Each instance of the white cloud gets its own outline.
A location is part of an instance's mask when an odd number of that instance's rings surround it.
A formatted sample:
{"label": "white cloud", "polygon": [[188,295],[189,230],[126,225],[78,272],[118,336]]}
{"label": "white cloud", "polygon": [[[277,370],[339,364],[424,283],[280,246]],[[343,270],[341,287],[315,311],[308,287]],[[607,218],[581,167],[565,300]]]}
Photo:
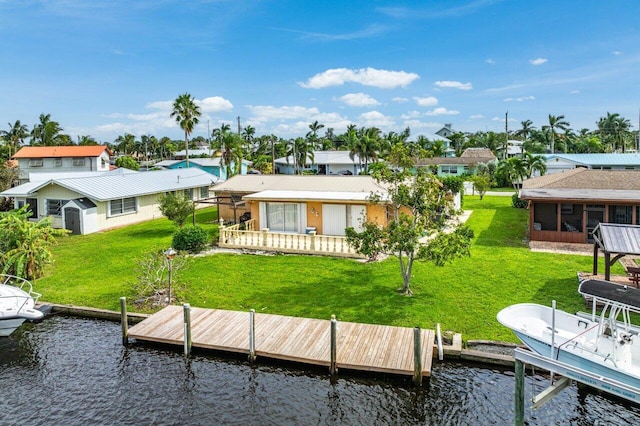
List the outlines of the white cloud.
{"label": "white cloud", "polygon": [[300,87],[317,89],[334,86],[340,86],[346,83],[357,83],[366,86],[370,86],[387,89],[401,87],[406,87],[420,77],[415,73],[408,73],[404,71],[395,71],[374,69],[369,67],[355,70],[344,68],[330,69],[321,73],[319,73],[308,79],[306,83],[299,82]]}
{"label": "white cloud", "polygon": [[409,101],[409,99],[404,97],[394,97],[393,96],[392,101],[400,103],[404,103]]}
{"label": "white cloud", "polygon": [[408,127],[412,130],[412,134],[419,137],[419,133],[416,133],[416,130],[421,129],[434,129],[443,127],[440,123],[432,122],[424,122],[417,119],[411,119],[403,121],[402,128]]}
{"label": "white cloud", "polygon": [[620,51],[613,51],[611,52],[612,54],[617,56],[622,54],[622,52]]}
{"label": "white cloud", "polygon": [[549,60],[545,58],[535,58],[537,59],[533,59],[529,60],[530,63],[535,66],[541,65],[547,62]]}
{"label": "white cloud", "polygon": [[482,114],[474,114],[476,115],[472,115],[468,118],[473,119],[480,119],[484,118],[484,115]]}
{"label": "white cloud", "polygon": [[413,97],[414,101],[420,106],[426,107],[430,106],[434,106],[438,104],[438,99],[432,96],[427,96],[429,97]]}
{"label": "white cloud", "polygon": [[459,114],[459,111],[451,110],[447,110],[447,109],[443,107],[439,107],[425,113],[426,116],[430,116],[449,115],[455,115]]}
{"label": "white cloud", "polygon": [[535,100],[535,97],[533,96],[523,96],[525,97],[511,98],[505,98],[504,101],[507,102],[513,102],[513,101],[517,102],[521,102],[526,101]]}
{"label": "white cloud", "polygon": [[374,110],[366,113],[360,114],[359,119],[359,123],[361,126],[382,128],[385,127],[391,127],[395,126],[395,122],[392,118]]}
{"label": "white cloud", "polygon": [[202,112],[216,112],[229,111],[233,110],[233,104],[228,100],[224,98],[217,96],[208,97],[196,102],[199,105]]}
{"label": "white cloud", "polygon": [[494,64],[496,63],[493,59],[489,58],[490,59],[486,59],[485,62],[489,64]]}
{"label": "white cloud", "polygon": [[401,115],[401,118],[406,120],[414,118],[417,118],[421,116],[421,112],[414,110],[407,113]]}
{"label": "white cloud", "polygon": [[144,108],[157,109],[165,111],[171,111],[173,106],[173,101],[155,101],[148,103]]}
{"label": "white cloud", "polygon": [[574,90],[569,92],[571,93],[569,94],[579,94],[582,92],[579,90]]}
{"label": "white cloud", "polygon": [[381,104],[379,102],[371,96],[364,93],[354,93],[350,94],[346,94],[338,99],[350,106],[357,107],[363,107],[376,106]]}
{"label": "white cloud", "polygon": [[464,83],[456,81],[437,81],[436,80],[435,85],[442,88],[454,88],[462,90],[470,90],[472,89],[472,85],[470,82]]}
{"label": "white cloud", "polygon": [[248,105],[247,108],[255,115],[252,119],[260,122],[264,122],[272,120],[289,120],[303,118],[307,118],[319,113],[318,109],[314,107],[310,108],[299,106],[284,106],[280,107],[270,106],[254,106]]}

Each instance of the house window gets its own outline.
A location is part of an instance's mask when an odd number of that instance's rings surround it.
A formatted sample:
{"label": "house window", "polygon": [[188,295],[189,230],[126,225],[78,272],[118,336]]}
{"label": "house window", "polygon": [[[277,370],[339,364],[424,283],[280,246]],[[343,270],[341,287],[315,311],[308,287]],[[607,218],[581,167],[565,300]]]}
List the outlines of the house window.
{"label": "house window", "polygon": [[54,167],[61,167],[62,165],[62,160],[61,158],[57,158],[55,159],[54,160]]}
{"label": "house window", "polygon": [[561,230],[565,232],[582,232],[583,214],[583,204],[564,204],[564,202],[561,206]]}
{"label": "house window", "polygon": [[200,193],[199,198],[201,199],[205,199],[209,197],[209,187],[207,186],[203,187],[200,187]]}
{"label": "house window", "polygon": [[68,200],[47,199],[46,202],[46,215],[50,216],[54,216],[61,217],[61,210],[63,205],[67,203]]}
{"label": "house window", "polygon": [[194,192],[192,188],[188,189],[185,189],[184,192],[184,197],[189,200],[193,200],[193,198]]}
{"label": "house window", "polygon": [[85,159],[74,159],[73,162],[73,166],[84,166],[85,164]]}
{"label": "house window", "polygon": [[29,167],[43,167],[43,160],[39,159],[41,160],[29,160]]}
{"label": "house window", "polygon": [[105,166],[106,168],[107,162],[103,157],[101,160],[101,165],[104,169]]}
{"label": "house window", "polygon": [[557,231],[557,214],[558,204],[554,203],[535,203],[534,206],[534,227],[533,227],[535,231]]}
{"label": "house window", "polygon": [[444,174],[456,174],[458,173],[458,169],[457,165],[442,165],[441,168],[441,172]]}
{"label": "house window", "polygon": [[110,200],[110,215],[112,216],[135,212],[137,211],[136,200],[135,196],[129,198]]}
{"label": "house window", "polygon": [[278,232],[298,232],[299,225],[298,214],[298,205],[293,203],[266,203],[267,225],[266,227],[271,231]]}
{"label": "house window", "polygon": [[38,216],[38,202],[37,198],[26,198],[26,203],[29,207],[30,214],[29,218],[37,218]]}
{"label": "house window", "polygon": [[611,205],[609,208],[609,214],[608,221],[609,223],[628,224],[632,224],[632,206]]}

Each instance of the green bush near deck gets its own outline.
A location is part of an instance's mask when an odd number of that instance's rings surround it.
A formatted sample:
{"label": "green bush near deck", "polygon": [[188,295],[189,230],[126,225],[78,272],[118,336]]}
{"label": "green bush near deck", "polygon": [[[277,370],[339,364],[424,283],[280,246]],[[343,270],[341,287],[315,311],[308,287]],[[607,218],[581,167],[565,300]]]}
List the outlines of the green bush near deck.
{"label": "green bush near deck", "polygon": [[[390,258],[382,262],[364,263],[355,260],[315,256],[287,255],[219,254],[196,257],[182,275],[187,287],[187,300],[192,306],[237,310],[254,309],[258,312],[327,319],[334,313],[339,320],[435,329],[438,322],[442,328],[462,333],[465,340],[474,339],[517,341],[512,332],[499,324],[495,318],[499,310],[514,303],[530,302],[550,305],[555,298],[558,308],[571,312],[585,309],[581,296],[577,292],[576,271],[591,271],[592,256],[531,252],[525,242],[527,210],[512,208],[511,197],[485,196],[482,201],[476,196],[465,196],[465,209],[474,211],[466,224],[475,232],[470,258],[458,259],[443,267],[421,262],[414,266],[412,285],[414,296],[406,297],[395,292],[403,285],[396,258]],[[64,237],[53,249],[55,264],[48,268],[46,276],[35,283],[35,290],[42,293],[43,301],[118,310],[120,296],[134,297],[131,284],[135,277],[134,259],[153,248],[166,249],[171,245],[174,225],[165,218],[98,234]],[[215,209],[197,211],[197,223],[211,235],[217,229]],[[616,264],[612,273],[621,273],[622,269]],[[601,259],[599,269],[605,270]]]}

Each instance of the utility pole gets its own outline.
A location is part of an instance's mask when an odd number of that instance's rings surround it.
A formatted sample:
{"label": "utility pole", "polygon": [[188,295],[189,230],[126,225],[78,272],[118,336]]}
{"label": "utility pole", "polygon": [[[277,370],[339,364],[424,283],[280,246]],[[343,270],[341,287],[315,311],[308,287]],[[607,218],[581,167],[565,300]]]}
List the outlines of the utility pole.
{"label": "utility pole", "polygon": [[209,120],[207,120],[207,138],[208,152],[210,157],[211,155],[211,143],[210,136],[211,136],[209,124],[210,124]]}
{"label": "utility pole", "polygon": [[274,136],[272,133],[271,138],[271,149],[272,165],[272,169],[271,173],[274,174],[275,174],[275,160],[274,141]]}
{"label": "utility pole", "polygon": [[508,135],[508,111],[506,111],[505,116],[505,139],[506,137],[505,148],[503,154],[503,159],[505,159],[507,158],[508,146],[508,140],[509,142]]}
{"label": "utility pole", "polygon": [[241,135],[241,127],[240,116],[237,117],[238,135]]}

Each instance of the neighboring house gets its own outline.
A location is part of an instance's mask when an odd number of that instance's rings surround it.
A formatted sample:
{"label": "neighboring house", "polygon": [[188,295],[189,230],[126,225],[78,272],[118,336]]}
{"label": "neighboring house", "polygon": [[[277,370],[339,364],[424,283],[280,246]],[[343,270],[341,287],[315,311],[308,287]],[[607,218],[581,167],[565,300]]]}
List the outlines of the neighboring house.
{"label": "neighboring house", "polygon": [[515,140],[508,140],[507,143],[507,158],[514,157],[522,157],[525,151],[524,148],[524,143],[523,141]]}
{"label": "neighboring house", "polygon": [[[221,164],[221,157],[209,158],[192,158],[190,153],[189,166],[191,168],[199,168],[215,176],[221,180],[226,180],[227,176],[226,167]],[[154,167],[160,167],[166,169],[182,169],[186,167],[186,159],[184,160],[165,160],[154,164]],[[248,169],[253,163],[243,159],[240,170],[240,174],[247,174]],[[232,167],[236,167],[232,161]]]}
{"label": "neighboring house", "polygon": [[[350,227],[360,230],[364,220],[385,226],[389,218],[388,207],[384,202],[387,193],[384,187],[369,176],[319,176],[251,175],[235,176],[223,183],[217,184],[212,189],[218,198],[220,219],[236,223],[243,214],[248,213],[255,222],[255,230],[268,228],[269,232],[303,234],[313,230],[319,235],[345,236],[345,228]],[[371,203],[370,198],[373,193],[381,195],[382,203]],[[459,195],[457,195],[455,208],[459,208]]]}
{"label": "neighboring house", "polygon": [[159,195],[171,192],[181,193],[194,201],[209,199],[209,187],[217,181],[216,177],[197,168],[144,172],[132,172],[125,169],[93,176],[69,177],[56,176],[46,180],[29,182],[2,192],[0,196],[12,197],[16,208],[29,204],[33,218],[37,220],[51,216],[53,227],[69,229],[75,234],[86,234],[161,217],[158,202]]}
{"label": "neighboring house", "polygon": [[477,164],[482,163],[486,164],[497,159],[491,150],[486,148],[467,148],[460,157],[439,157],[420,159],[416,162],[416,167],[435,167],[437,170],[436,175],[449,175],[458,176],[464,174],[476,174]]}
{"label": "neighboring house", "polygon": [[29,175],[36,173],[58,172],[101,171],[106,171],[110,170],[110,165],[109,161],[112,154],[108,147],[104,146],[48,146],[38,147],[24,146],[12,158],[18,161],[19,171],[19,182],[24,183],[29,181]]}
{"label": "neighboring house", "polygon": [[[208,148],[198,148],[196,149],[189,149],[189,158],[190,162],[193,158],[205,156],[211,157],[214,151]],[[182,150],[174,153],[172,157],[176,160],[186,160],[186,150]]]}
{"label": "neighboring house", "polygon": [[614,170],[593,170],[582,168],[577,168],[565,172],[546,175],[525,180],[519,194],[521,199],[529,201],[529,228],[531,240],[582,243],[592,242],[592,231],[598,223],[640,224],[640,171]]}
{"label": "neighboring house", "polygon": [[[346,174],[357,175],[364,169],[357,154],[353,159],[350,158],[349,151],[313,151],[313,161],[307,157],[306,163],[301,169],[304,171],[309,171],[319,175],[325,175]],[[276,169],[276,173],[294,175],[294,161],[292,156],[278,158],[274,161]]]}
{"label": "neighboring house", "polygon": [[582,168],[606,170],[640,170],[640,154],[636,153],[615,153],[569,154],[556,153],[554,154],[544,154],[543,156],[546,160],[546,174],[553,174],[576,168]]}
{"label": "neighboring house", "polygon": [[445,138],[448,138],[456,132],[452,127],[452,123],[446,123],[441,129],[435,132],[435,134]]}
{"label": "neighboring house", "polygon": [[384,190],[371,176],[306,176],[266,175],[235,176],[223,183],[217,184],[212,189],[218,198],[220,218],[230,221],[235,221],[247,211],[256,222],[255,229],[268,228],[270,232],[296,233],[303,234],[311,229],[322,235],[344,236],[346,227],[351,226],[359,230],[363,219],[384,225],[387,221],[387,207],[383,204],[373,204],[368,200],[372,193]]}

